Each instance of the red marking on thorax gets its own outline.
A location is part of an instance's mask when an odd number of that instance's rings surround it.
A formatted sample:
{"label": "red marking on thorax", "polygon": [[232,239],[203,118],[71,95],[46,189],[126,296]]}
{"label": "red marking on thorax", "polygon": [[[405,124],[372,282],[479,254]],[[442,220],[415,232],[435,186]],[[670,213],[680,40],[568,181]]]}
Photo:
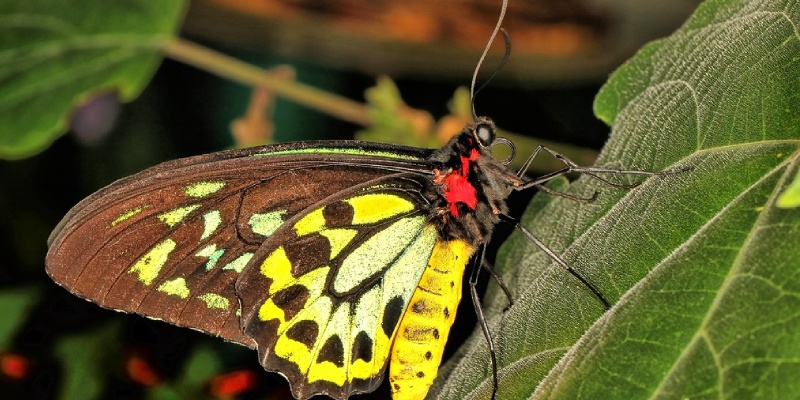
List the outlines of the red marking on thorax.
{"label": "red marking on thorax", "polygon": [[470,162],[477,160],[480,154],[477,149],[472,149],[469,157],[462,156],[460,157],[462,165],[460,170],[455,170],[450,173],[444,178],[443,187],[443,194],[450,207],[450,212],[454,217],[458,217],[459,213],[457,203],[462,203],[473,210],[477,208],[477,195],[475,187],[469,182],[468,177],[470,169]]}

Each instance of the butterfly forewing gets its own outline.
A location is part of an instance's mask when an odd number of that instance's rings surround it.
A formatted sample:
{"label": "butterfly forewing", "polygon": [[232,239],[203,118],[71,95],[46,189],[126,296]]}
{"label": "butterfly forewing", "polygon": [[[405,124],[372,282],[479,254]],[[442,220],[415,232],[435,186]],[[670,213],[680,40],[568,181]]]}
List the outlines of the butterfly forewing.
{"label": "butterfly forewing", "polygon": [[257,340],[260,357],[265,368],[284,373],[291,382],[295,397],[305,399],[316,393],[325,393],[337,398],[373,390],[382,380],[397,324],[425,268],[437,238],[436,228],[427,220],[429,204],[421,195],[423,182],[406,173],[374,180],[333,195],[287,221],[254,256],[254,260],[237,283],[237,291],[242,299],[243,317],[246,332]]}
{"label": "butterfly forewing", "polygon": [[240,330],[238,301],[233,284],[263,242],[286,221],[315,202],[358,184],[401,170],[418,168],[414,162],[423,156],[401,150],[397,158],[388,152],[370,162],[362,161],[365,145],[337,148],[335,143],[327,143],[328,148],[313,154],[302,152],[312,142],[295,146],[272,146],[256,149],[224,152],[166,163],[119,181],[91,196],[72,209],[53,234],[47,260],[47,271],[54,280],[75,294],[109,308],[131,312],[194,328],[254,348],[256,343]]}

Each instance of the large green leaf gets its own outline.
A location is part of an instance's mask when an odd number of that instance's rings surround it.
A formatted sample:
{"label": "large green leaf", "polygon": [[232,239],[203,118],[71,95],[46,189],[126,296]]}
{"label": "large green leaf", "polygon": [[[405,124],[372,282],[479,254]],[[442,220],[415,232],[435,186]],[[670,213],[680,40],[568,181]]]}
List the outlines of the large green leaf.
{"label": "large green leaf", "polygon": [[183,0],[143,0],[105,1],[82,0],[64,1],[30,0],[8,0],[0,2],[0,158],[14,159],[28,156],[42,150],[66,130],[70,110],[98,91],[116,91],[122,100],[129,100],[137,95],[148,81],[161,59],[158,50],[161,44],[173,37],[183,9]]}
{"label": "large green leaf", "polygon": [[[570,186],[570,193],[587,195],[596,189],[603,192],[594,204],[576,204],[557,198],[545,204],[535,203],[521,222],[598,286],[614,306],[607,313],[591,293],[518,234],[506,243],[497,266],[514,291],[516,304],[504,313],[505,297],[492,288],[485,301],[500,363],[500,399],[547,398],[579,399],[590,398],[796,398],[800,387],[800,212],[775,207],[775,200],[795,176],[800,140],[800,4],[796,1],[709,1],[701,5],[690,20],[671,36],[648,45],[614,74],[595,100],[596,115],[613,125],[613,133],[597,164],[609,166],[659,170],[684,166],[694,167],[690,172],[647,179],[638,189],[617,192],[584,176]],[[487,399],[491,389],[487,349],[479,330],[444,371],[437,390],[440,399]]]}

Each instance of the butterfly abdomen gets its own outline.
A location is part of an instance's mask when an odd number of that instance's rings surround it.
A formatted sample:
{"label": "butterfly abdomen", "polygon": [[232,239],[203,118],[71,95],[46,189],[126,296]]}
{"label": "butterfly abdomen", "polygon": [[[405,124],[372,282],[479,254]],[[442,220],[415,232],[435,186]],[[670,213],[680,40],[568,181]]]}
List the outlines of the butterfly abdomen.
{"label": "butterfly abdomen", "polygon": [[393,400],[419,400],[424,398],[435,378],[440,364],[445,344],[461,297],[462,277],[467,263],[476,247],[462,240],[445,241],[440,240],[436,244],[426,268],[404,314],[401,318],[391,351],[390,370],[390,383],[393,394]]}

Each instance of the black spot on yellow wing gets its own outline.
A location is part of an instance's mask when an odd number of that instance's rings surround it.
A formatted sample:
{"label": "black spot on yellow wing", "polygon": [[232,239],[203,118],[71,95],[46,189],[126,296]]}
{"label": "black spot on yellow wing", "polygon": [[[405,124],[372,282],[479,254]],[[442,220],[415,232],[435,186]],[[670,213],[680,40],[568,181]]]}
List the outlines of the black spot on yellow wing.
{"label": "black spot on yellow wing", "polygon": [[363,331],[359,331],[355,338],[353,342],[352,356],[350,357],[354,360],[362,360],[366,362],[372,361],[373,356],[372,352],[373,346],[373,341],[367,333]]}
{"label": "black spot on yellow wing", "polygon": [[328,361],[339,367],[344,367],[344,350],[342,342],[338,335],[333,335],[327,339],[321,349],[317,358],[317,363]]}
{"label": "black spot on yellow wing", "polygon": [[333,227],[339,227],[351,225],[355,211],[352,205],[344,201],[337,201],[326,206],[323,210],[323,217],[324,217],[326,226]]}
{"label": "black spot on yellow wing", "polygon": [[386,305],[381,326],[383,331],[390,338],[398,322],[404,311],[403,307],[404,301],[401,297],[394,297]]}
{"label": "black spot on yellow wing", "polygon": [[295,240],[287,243],[283,246],[287,257],[292,265],[292,276],[297,277],[302,276],[309,272],[322,266],[326,265],[330,262],[331,246],[329,240],[323,236],[317,233],[311,233],[298,238]]}
{"label": "black spot on yellow wing", "polygon": [[294,318],[296,314],[302,310],[309,297],[308,289],[301,285],[293,285],[279,291],[273,295],[273,303],[285,313],[286,320]]}
{"label": "black spot on yellow wing", "polygon": [[319,334],[319,327],[316,322],[309,320],[302,320],[297,323],[288,329],[286,333],[287,337],[303,344],[309,349],[313,348]]}

